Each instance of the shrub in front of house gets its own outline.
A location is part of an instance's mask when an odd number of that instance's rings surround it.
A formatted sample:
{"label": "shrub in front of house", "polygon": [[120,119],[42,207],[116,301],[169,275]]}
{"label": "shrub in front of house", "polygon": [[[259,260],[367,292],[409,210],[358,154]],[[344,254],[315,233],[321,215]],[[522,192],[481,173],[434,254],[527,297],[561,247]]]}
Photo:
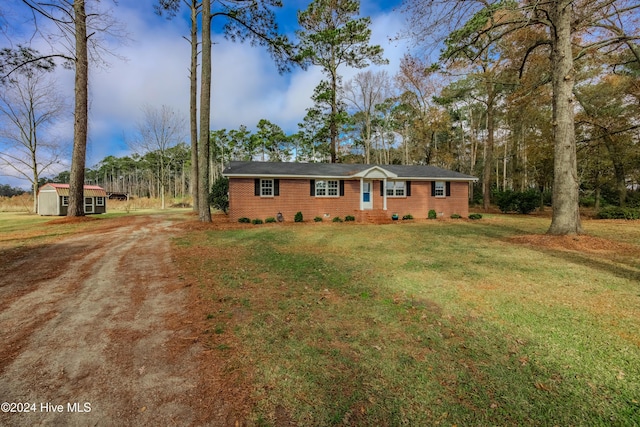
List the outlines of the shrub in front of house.
{"label": "shrub in front of house", "polygon": [[252,221],[248,218],[246,217],[242,217],[238,219],[238,222],[241,223],[249,223]]}
{"label": "shrub in front of house", "polygon": [[437,219],[437,214],[435,210],[432,209],[428,211],[428,219]]}
{"label": "shrub in front of house", "polygon": [[209,196],[209,204],[215,208],[222,211],[227,214],[229,205],[228,191],[229,193],[229,182],[228,178],[224,177],[219,177],[213,184]]}
{"label": "shrub in front of house", "polygon": [[263,224],[263,220],[261,219],[254,219],[250,222],[255,225],[262,224]]}
{"label": "shrub in front of house", "polygon": [[273,217],[269,217],[265,219],[265,223],[276,223],[276,219]]}
{"label": "shrub in front of house", "polygon": [[294,218],[294,222],[303,222],[303,215],[301,211],[299,211],[295,214]]}
{"label": "shrub in front of house", "polygon": [[455,214],[455,213],[451,215],[450,218],[453,219],[458,219],[462,218],[461,215],[457,214]]}
{"label": "shrub in front of house", "polygon": [[411,214],[407,214],[402,217],[403,220],[411,220],[415,218],[411,215]]}
{"label": "shrub in front of house", "polygon": [[314,217],[314,222],[322,222],[323,220],[323,218],[319,216],[315,216],[317,217]]}
{"label": "shrub in front of house", "polygon": [[332,222],[343,222],[341,218],[339,217],[334,217],[332,220]]}
{"label": "shrub in front of house", "polygon": [[469,219],[473,220],[477,220],[482,219],[482,215],[478,213],[474,213],[469,215]]}
{"label": "shrub in front of house", "polygon": [[351,215],[347,215],[346,217],[345,215],[345,222],[351,222],[355,221],[355,217]]}

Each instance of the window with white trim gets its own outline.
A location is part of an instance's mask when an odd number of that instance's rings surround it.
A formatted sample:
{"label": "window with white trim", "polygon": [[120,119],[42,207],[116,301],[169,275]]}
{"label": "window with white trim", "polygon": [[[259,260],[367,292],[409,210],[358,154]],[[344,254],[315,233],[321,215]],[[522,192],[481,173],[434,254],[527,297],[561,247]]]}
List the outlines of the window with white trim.
{"label": "window with white trim", "polygon": [[272,197],[274,194],[274,180],[272,179],[261,179],[260,184],[260,196],[265,197]]}
{"label": "window with white trim", "polygon": [[103,197],[96,197],[96,206],[104,206],[105,202],[105,198]]}
{"label": "window with white trim", "polygon": [[339,195],[339,180],[315,180],[315,195],[318,197],[330,197]]}
{"label": "window with white trim", "polygon": [[446,185],[444,181],[436,181],[435,184],[435,189],[434,193],[435,197],[445,197],[445,187]]}
{"label": "window with white trim", "polygon": [[94,204],[93,206],[94,201],[92,197],[85,197],[84,200],[84,209],[85,213],[90,213],[94,212]]}
{"label": "window with white trim", "polygon": [[406,181],[387,181],[386,186],[386,195],[389,197],[406,197]]}
{"label": "window with white trim", "polygon": [[62,198],[62,206],[68,206],[69,204],[69,196],[61,196]]}

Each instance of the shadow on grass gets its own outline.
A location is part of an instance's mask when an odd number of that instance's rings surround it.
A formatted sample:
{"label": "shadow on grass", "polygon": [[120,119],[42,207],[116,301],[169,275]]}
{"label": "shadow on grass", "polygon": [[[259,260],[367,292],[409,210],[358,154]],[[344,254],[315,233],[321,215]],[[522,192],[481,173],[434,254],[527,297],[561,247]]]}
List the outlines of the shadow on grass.
{"label": "shadow on grass", "polygon": [[606,260],[597,258],[596,255],[580,253],[579,252],[558,250],[543,248],[538,248],[539,251],[564,260],[568,262],[580,265],[592,269],[596,269],[620,278],[633,281],[640,283],[640,270],[631,264],[632,260],[625,260],[624,265],[620,259],[614,261],[608,258]]}
{"label": "shadow on grass", "polygon": [[[570,263],[584,266],[590,268],[597,269],[601,271],[615,276],[624,279],[640,282],[640,265],[636,257],[622,253],[618,254],[614,257],[609,256],[605,253],[598,253],[594,252],[586,253],[580,252],[573,250],[563,250],[533,245],[528,245],[530,249],[549,255],[555,258],[563,259]],[[533,234],[531,230],[515,226],[506,225],[502,224],[481,224],[474,230],[477,234],[488,238],[502,240],[510,237]],[[545,233],[537,233],[542,236]],[[636,263],[637,267],[632,264]]]}
{"label": "shadow on grass", "polygon": [[[335,295],[318,303],[320,293],[302,289],[284,279],[286,287],[273,287],[269,279],[260,285],[269,288],[248,297],[248,306],[261,308],[253,312],[251,321],[234,326],[251,357],[251,365],[255,370],[257,396],[256,417],[276,426],[278,421],[269,417],[280,406],[297,425],[434,425],[438,423],[465,425],[597,425],[624,424],[629,415],[638,415],[638,405],[632,402],[630,389],[614,389],[589,376],[588,372],[570,369],[565,362],[550,363],[537,357],[546,345],[522,336],[511,336],[484,319],[443,316],[434,301],[395,302],[381,290],[369,289],[374,297],[359,298],[330,290]],[[226,306],[224,312],[234,311],[234,307]],[[270,301],[259,300],[268,295]]]}
{"label": "shadow on grass", "polygon": [[[324,245],[332,239],[325,235],[316,236],[317,246],[311,249],[292,234],[239,233],[235,242],[231,234],[226,234],[215,263],[203,260],[210,270],[204,281],[208,300],[212,301],[213,322],[225,321],[245,345],[241,354],[250,356],[232,363],[253,371],[256,403],[253,414],[259,425],[277,425],[285,419],[296,425],[452,425],[629,425],[628,420],[640,416],[637,391],[630,382],[606,383],[584,366],[575,367],[563,356],[554,357],[552,344],[522,334],[521,328],[469,313],[460,317],[450,316],[437,300],[422,296],[398,298],[398,292],[386,283],[396,273],[371,274],[365,243],[361,257],[338,256]],[[482,226],[476,233],[495,239],[528,232],[515,227]],[[425,252],[430,240],[442,231],[429,229],[429,235],[414,239],[413,245]],[[594,361],[595,371],[606,370],[610,359]],[[225,244],[237,250],[231,255],[223,253]],[[629,357],[629,363],[639,360],[636,350]],[[469,234],[464,228],[455,228],[454,233]],[[628,378],[638,378],[632,367]],[[580,258],[571,262],[592,263]],[[214,246],[222,243],[209,240]]]}

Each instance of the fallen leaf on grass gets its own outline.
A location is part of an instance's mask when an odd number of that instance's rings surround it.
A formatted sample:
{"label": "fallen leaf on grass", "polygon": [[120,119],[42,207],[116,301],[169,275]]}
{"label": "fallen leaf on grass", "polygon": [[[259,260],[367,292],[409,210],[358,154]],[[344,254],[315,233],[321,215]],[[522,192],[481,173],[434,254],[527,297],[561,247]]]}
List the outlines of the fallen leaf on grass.
{"label": "fallen leaf on grass", "polygon": [[544,383],[540,382],[536,382],[534,385],[537,389],[545,391],[550,391],[550,390]]}

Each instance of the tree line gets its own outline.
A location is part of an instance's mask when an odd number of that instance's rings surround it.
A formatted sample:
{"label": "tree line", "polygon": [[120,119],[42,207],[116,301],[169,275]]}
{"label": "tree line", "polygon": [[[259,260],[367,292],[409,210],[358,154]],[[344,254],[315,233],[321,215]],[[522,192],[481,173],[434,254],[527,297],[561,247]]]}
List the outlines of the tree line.
{"label": "tree line", "polygon": [[[405,0],[401,8],[408,25],[404,35],[414,41],[416,51],[404,57],[396,74],[390,77],[381,72],[362,72],[346,83],[342,77],[343,67],[362,68],[385,62],[383,49],[370,43],[370,18],[361,17],[358,0],[314,0],[298,14],[299,29],[292,41],[279,32],[274,10],[282,5],[278,1],[237,2],[229,0],[207,1],[158,0],[156,12],[173,17],[185,8],[191,14],[190,186],[200,221],[210,221],[208,194],[211,183],[227,160],[245,159],[431,164],[481,176],[483,206],[488,207],[492,189],[551,189],[553,213],[549,234],[582,233],[578,208],[580,195],[589,193],[598,201],[603,193],[613,192],[621,206],[628,202],[628,190],[638,184],[638,81],[640,65],[638,3],[631,0],[554,0],[535,2],[520,0]],[[273,122],[260,121],[254,134],[243,129],[210,131],[212,24],[232,40],[249,41],[266,47],[282,73],[296,66],[321,68],[326,79],[319,82],[312,97],[315,105],[309,109],[297,133],[285,136]],[[4,81],[21,68],[47,70],[54,66],[53,58],[61,58],[76,71],[74,144],[70,174],[70,215],[82,215],[81,186],[85,179],[87,63],[101,58],[98,34],[115,34],[113,23],[92,1],[50,2],[23,1],[37,14],[53,21],[70,43],[65,53],[44,56],[22,45],[0,51],[0,70]],[[154,185],[165,187],[167,176],[175,176],[177,166],[165,164],[161,155]],[[425,52],[437,45],[442,49],[435,65],[427,61]]]}

